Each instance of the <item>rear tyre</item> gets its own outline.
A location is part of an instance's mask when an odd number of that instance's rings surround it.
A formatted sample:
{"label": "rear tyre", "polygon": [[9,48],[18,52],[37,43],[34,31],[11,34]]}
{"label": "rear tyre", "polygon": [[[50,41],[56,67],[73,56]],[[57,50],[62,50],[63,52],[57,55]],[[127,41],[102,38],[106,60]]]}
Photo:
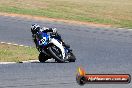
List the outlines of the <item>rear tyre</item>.
{"label": "rear tyre", "polygon": [[41,63],[43,63],[47,60],[51,58],[43,53],[40,53],[38,57],[38,58]]}

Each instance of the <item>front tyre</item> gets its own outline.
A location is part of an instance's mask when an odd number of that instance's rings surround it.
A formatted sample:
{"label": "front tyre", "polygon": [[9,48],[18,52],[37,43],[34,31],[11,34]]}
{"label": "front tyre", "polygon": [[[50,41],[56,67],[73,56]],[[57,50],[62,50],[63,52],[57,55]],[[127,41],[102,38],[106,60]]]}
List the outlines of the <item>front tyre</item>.
{"label": "front tyre", "polygon": [[48,49],[50,53],[55,60],[56,61],[59,63],[64,63],[65,61],[63,58],[62,53],[61,55],[61,50],[56,46],[52,45],[54,46],[49,47]]}

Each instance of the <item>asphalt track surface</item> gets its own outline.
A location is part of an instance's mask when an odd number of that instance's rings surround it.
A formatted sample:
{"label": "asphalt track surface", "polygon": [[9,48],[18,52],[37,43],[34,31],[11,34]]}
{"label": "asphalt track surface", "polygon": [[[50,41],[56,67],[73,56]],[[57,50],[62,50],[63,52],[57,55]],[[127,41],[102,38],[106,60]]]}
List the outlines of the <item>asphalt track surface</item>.
{"label": "asphalt track surface", "polygon": [[34,45],[31,39],[30,26],[31,24],[36,23],[40,24],[41,26],[54,27],[58,28],[59,33],[61,34],[65,41],[69,43],[71,46],[78,60],[74,63],[56,63],[52,62],[42,63],[30,63],[12,64],[0,65],[0,88],[81,88],[79,87],[86,88],[132,88],[132,83],[128,84],[87,84],[83,86],[78,85],[76,82],[75,78],[76,72],[78,67],[81,66],[85,69],[87,73],[124,73],[131,74],[132,76],[132,31],[125,29],[125,30],[110,28],[105,28],[95,27],[83,25],[69,24],[57,22],[52,22],[44,20],[44,21],[31,20],[22,18],[0,16],[0,41],[8,42],[27,45],[31,46],[35,46]]}

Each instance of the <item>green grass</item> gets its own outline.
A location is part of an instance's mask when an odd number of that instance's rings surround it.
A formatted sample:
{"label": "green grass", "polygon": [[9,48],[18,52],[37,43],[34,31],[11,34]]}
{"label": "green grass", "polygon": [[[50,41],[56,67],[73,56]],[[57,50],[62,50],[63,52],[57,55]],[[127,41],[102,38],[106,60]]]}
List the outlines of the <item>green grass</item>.
{"label": "green grass", "polygon": [[38,56],[38,52],[35,47],[26,47],[16,46],[4,44],[0,44],[0,62],[6,61],[7,62],[11,61],[15,62],[19,62],[29,60],[39,59],[37,58]]}
{"label": "green grass", "polygon": [[16,13],[21,14],[26,14],[38,16],[44,16],[52,18],[60,18],[68,20],[74,20],[88,22],[98,23],[105,24],[109,24],[118,27],[123,27],[132,28],[132,0],[1,0],[0,5],[0,12]]}

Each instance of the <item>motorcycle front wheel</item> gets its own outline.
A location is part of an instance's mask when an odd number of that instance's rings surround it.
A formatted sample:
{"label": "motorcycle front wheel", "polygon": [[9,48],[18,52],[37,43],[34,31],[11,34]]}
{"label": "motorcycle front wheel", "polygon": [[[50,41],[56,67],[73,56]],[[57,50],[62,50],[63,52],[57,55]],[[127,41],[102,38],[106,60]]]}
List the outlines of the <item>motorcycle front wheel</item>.
{"label": "motorcycle front wheel", "polygon": [[54,45],[53,45],[48,48],[48,49],[53,58],[59,63],[64,63],[65,61],[63,58],[63,56],[60,49],[56,46]]}

